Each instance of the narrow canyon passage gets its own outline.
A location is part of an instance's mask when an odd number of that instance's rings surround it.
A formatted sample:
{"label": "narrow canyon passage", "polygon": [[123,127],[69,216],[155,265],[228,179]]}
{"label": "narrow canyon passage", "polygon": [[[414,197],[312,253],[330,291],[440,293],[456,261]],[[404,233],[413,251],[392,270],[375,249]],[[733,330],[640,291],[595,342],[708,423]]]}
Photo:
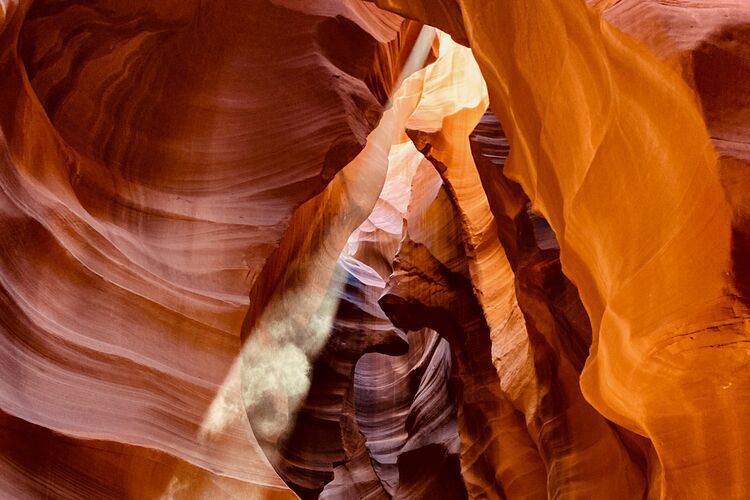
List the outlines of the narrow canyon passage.
{"label": "narrow canyon passage", "polygon": [[315,0],[131,0],[0,0],[0,498],[594,499],[749,499],[750,441],[740,429],[750,414],[750,197],[750,5],[742,0]]}

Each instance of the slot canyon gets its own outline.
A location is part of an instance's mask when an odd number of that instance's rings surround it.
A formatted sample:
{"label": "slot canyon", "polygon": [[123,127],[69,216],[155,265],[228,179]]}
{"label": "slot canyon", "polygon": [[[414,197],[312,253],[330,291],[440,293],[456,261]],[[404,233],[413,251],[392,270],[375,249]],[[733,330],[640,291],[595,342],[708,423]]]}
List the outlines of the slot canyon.
{"label": "slot canyon", "polygon": [[0,499],[162,499],[491,500],[750,499],[750,436],[741,429],[750,418],[750,0],[0,0]]}

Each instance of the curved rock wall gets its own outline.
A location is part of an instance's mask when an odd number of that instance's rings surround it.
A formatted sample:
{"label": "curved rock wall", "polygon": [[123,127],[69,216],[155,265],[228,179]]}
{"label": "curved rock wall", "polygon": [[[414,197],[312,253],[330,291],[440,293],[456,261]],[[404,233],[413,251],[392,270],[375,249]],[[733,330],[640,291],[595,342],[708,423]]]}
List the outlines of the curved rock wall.
{"label": "curved rock wall", "polygon": [[739,0],[503,0],[158,1],[0,0],[0,458],[0,494],[10,498],[400,498],[747,498],[747,439],[740,429],[749,412],[747,362],[750,214],[747,191],[750,105],[750,6]]}
{"label": "curved rock wall", "polygon": [[[461,9],[465,34],[487,81],[493,108],[507,132],[512,153],[505,170],[510,178],[518,181],[536,209],[548,219],[559,240],[563,270],[577,286],[591,321],[593,340],[581,381],[586,398],[603,416],[652,441],[655,451],[650,462],[653,494],[672,498],[720,496],[733,499],[746,496],[748,485],[742,472],[747,441],[734,431],[747,413],[744,394],[748,386],[746,371],[745,247],[747,240],[742,212],[729,206],[737,201],[732,190],[724,191],[721,181],[736,189],[739,165],[732,165],[733,181],[728,183],[712,146],[706,124],[711,100],[701,109],[681,74],[644,46],[606,23],[581,0],[538,2],[532,7],[522,0],[493,3],[463,0],[455,2]],[[724,87],[715,87],[721,96],[732,93]],[[714,85],[727,84],[715,74]],[[605,5],[617,10],[619,1]],[[710,58],[721,66],[721,58]]]}
{"label": "curved rock wall", "polygon": [[[25,471],[37,459],[39,481],[10,479],[15,495],[106,497],[209,496],[219,483],[226,496],[262,491],[290,496],[259,448],[240,402],[240,387],[232,382],[241,346],[240,329],[248,307],[248,292],[284,235],[296,206],[320,192],[361,149],[380,117],[401,66],[399,52],[414,41],[399,34],[401,19],[393,15],[327,1],[325,12],[310,13],[265,2],[42,2],[3,2],[0,94],[1,202],[2,383],[0,405],[13,423],[9,444],[23,428],[39,443],[38,455],[9,453],[10,470]],[[93,438],[112,465],[98,470],[96,483],[84,465],[98,456],[81,452],[80,467],[41,459],[48,453],[77,449]],[[147,481],[139,470],[148,456],[160,464]]]}

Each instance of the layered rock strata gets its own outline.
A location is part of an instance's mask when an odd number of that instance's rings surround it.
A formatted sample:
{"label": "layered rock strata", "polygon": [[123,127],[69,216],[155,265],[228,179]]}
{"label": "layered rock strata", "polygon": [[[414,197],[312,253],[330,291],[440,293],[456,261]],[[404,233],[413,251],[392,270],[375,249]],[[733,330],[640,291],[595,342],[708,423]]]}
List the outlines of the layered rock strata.
{"label": "layered rock strata", "polygon": [[750,287],[750,204],[746,188],[750,162],[749,8],[740,0],[505,0],[390,0],[119,2],[108,0],[0,0],[0,419],[0,493],[11,498],[441,498],[747,498],[750,488],[745,469],[750,442],[740,429],[748,413],[748,291]]}
{"label": "layered rock strata", "polygon": [[505,172],[520,184],[536,210],[548,220],[559,241],[562,268],[578,288],[592,325],[592,345],[580,380],[586,398],[601,414],[623,427],[652,441],[655,451],[650,475],[653,494],[670,498],[687,496],[743,498],[749,486],[742,472],[749,443],[733,431],[748,412],[745,395],[749,380],[745,377],[747,325],[744,221],[731,204],[737,199],[722,187],[722,176],[701,109],[681,74],[639,42],[610,26],[581,0],[538,2],[532,7],[521,1],[494,3],[465,0],[444,3],[460,6],[463,30],[488,84],[491,104],[509,138],[511,153]]}
{"label": "layered rock strata", "polygon": [[[320,2],[316,11],[265,2],[102,2],[3,1],[0,19],[0,144],[3,168],[0,177],[2,350],[0,404],[8,422],[8,458],[12,471],[28,471],[7,478],[14,496],[153,497],[159,493],[192,498],[213,494],[219,484],[224,496],[290,494],[261,453],[240,401],[240,385],[231,383],[240,356],[240,329],[247,311],[249,290],[286,231],[296,207],[318,194],[364,146],[368,134],[378,123],[416,36],[399,18],[358,2]],[[13,453],[21,432],[28,432],[33,448],[25,453]],[[76,454],[75,465],[43,457],[60,452]],[[109,465],[87,470],[85,464],[109,455]],[[143,479],[150,459],[157,464],[148,480]],[[84,453],[89,439],[98,450]],[[35,461],[41,469],[35,480],[32,473]]]}

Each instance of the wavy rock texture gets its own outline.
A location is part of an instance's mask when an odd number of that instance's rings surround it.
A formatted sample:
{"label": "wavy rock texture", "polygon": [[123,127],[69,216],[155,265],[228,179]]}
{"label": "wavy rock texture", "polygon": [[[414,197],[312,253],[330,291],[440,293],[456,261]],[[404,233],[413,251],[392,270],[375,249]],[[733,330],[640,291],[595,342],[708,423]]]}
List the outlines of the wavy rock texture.
{"label": "wavy rock texture", "polygon": [[719,168],[721,183],[733,212],[732,231],[732,268],[735,284],[743,297],[747,297],[750,274],[744,257],[750,247],[750,200],[744,187],[750,180],[750,131],[748,127],[750,116],[750,91],[747,83],[750,79],[750,9],[745,2],[728,0],[707,2],[691,1],[677,3],[657,1],[641,2],[591,2],[597,9],[603,11],[604,17],[616,26],[640,39],[658,56],[672,63],[695,92],[700,104],[711,139],[719,155]]}
{"label": "wavy rock texture", "polygon": [[523,1],[492,3],[464,0],[455,3],[461,8],[464,30],[488,84],[493,109],[507,132],[512,153],[505,170],[527,193],[535,209],[544,215],[559,238],[563,270],[577,286],[591,321],[593,342],[580,380],[587,400],[608,419],[652,441],[655,451],[651,464],[651,493],[669,498],[702,497],[744,498],[750,486],[742,472],[750,443],[734,431],[747,414],[746,340],[747,332],[745,238],[743,222],[733,215],[721,182],[721,175],[702,113],[681,76],[642,45],[606,24],[580,0],[537,2],[533,8]]}
{"label": "wavy rock texture", "polygon": [[[247,311],[249,290],[284,234],[296,206],[320,192],[362,148],[371,129],[376,125],[403,63],[399,54],[412,40],[399,34],[401,19],[357,3],[325,2],[313,13],[259,1],[237,3],[39,2],[3,3],[1,70],[2,184],[2,384],[0,403],[11,425],[9,449],[23,429],[39,447],[7,456],[12,471],[27,471],[35,461],[43,467],[36,480],[7,478],[16,496],[158,496],[207,497],[222,488],[222,496],[288,494],[260,451],[240,403],[240,386],[230,383],[240,350],[240,328]],[[41,458],[62,450],[86,449],[85,440],[96,440],[95,451],[82,451],[75,464]],[[89,471],[85,465],[104,453],[111,464]],[[142,479],[151,466],[156,468],[148,481]]]}
{"label": "wavy rock texture", "polygon": [[[284,450],[284,442],[295,437],[288,435],[295,421],[296,413],[310,387],[309,374],[312,364],[325,346],[336,319],[337,307],[343,290],[344,276],[335,272],[339,258],[351,235],[368,217],[375,207],[387,178],[391,146],[402,131],[404,122],[418,102],[424,76],[422,71],[405,80],[378,126],[369,137],[367,146],[332,182],[321,194],[301,207],[292,217],[290,228],[277,251],[268,262],[250,293],[251,307],[242,330],[247,339],[242,354],[241,382],[243,389],[243,403],[252,426],[271,463],[279,468],[284,459],[276,454]],[[325,483],[305,485],[314,490]],[[429,39],[424,48],[429,51]]]}
{"label": "wavy rock texture", "polygon": [[[438,278],[434,256],[415,249],[412,243],[404,242],[399,253],[397,271],[382,305],[397,325],[407,328],[430,326],[450,338],[455,336],[451,327],[433,323],[436,310],[442,310],[442,318],[483,318],[480,327],[465,319],[459,328],[469,339],[452,341],[455,355],[460,361],[465,409],[478,398],[472,394],[494,377],[485,371],[494,364],[501,392],[499,405],[510,402],[526,427],[516,425],[517,438],[536,446],[536,460],[544,465],[531,482],[508,480],[507,476],[524,475],[524,463],[508,463],[485,457],[492,465],[490,471],[505,467],[507,477],[496,482],[486,477],[469,483],[472,496],[503,494],[513,497],[545,496],[560,498],[595,495],[605,490],[610,497],[639,498],[645,495],[646,453],[649,446],[605,420],[583,398],[577,385],[591,331],[576,291],[560,272],[556,241],[542,219],[527,212],[528,200],[517,185],[503,176],[505,139],[497,121],[487,114],[469,142],[469,135],[486,109],[486,91],[466,49],[456,49],[453,64],[464,58],[463,71],[451,80],[456,88],[475,98],[442,100],[458,107],[436,122],[434,116],[445,87],[424,90],[421,106],[407,125],[422,129],[408,131],[412,139],[441,175],[447,199],[457,213],[464,248],[452,252],[465,255],[465,271],[472,280],[463,287],[463,299],[434,289],[434,283],[442,283],[441,290],[457,287],[450,278]],[[491,208],[485,193],[504,193]],[[488,336],[491,341],[490,356],[482,361],[482,351]],[[492,413],[501,413],[497,402],[494,409],[484,409],[484,419],[491,420]],[[511,439],[498,437],[496,446],[510,448]],[[464,354],[465,345],[477,346],[481,354]],[[501,241],[511,250],[512,259],[507,259]],[[478,172],[472,157],[472,149],[482,167]],[[476,464],[465,456],[464,470]],[[421,237],[420,242],[436,239],[434,234]],[[487,442],[476,438],[475,447]],[[499,231],[495,217],[504,224]],[[440,58],[433,69],[439,72]],[[465,427],[462,436],[470,434]]]}
{"label": "wavy rock texture", "polygon": [[747,125],[750,111],[750,95],[746,83],[750,75],[748,60],[750,40],[750,9],[745,2],[733,0],[667,2],[654,0],[613,2],[600,0],[589,2],[598,10],[603,11],[603,17],[617,27],[641,40],[659,57],[673,62],[696,92],[700,100],[706,123],[718,153],[748,162],[750,158],[750,132]]}
{"label": "wavy rock texture", "polygon": [[[565,313],[544,311],[554,305],[555,272],[544,269],[555,265],[556,251],[546,259],[540,255],[527,255],[538,249],[535,237],[530,246],[518,250],[514,281],[510,265],[502,249],[488,201],[471,155],[468,134],[474,127],[484,106],[477,109],[465,109],[443,120],[440,133],[415,132],[411,135],[440,173],[462,223],[469,268],[473,268],[472,282],[483,302],[509,314],[490,335],[493,361],[505,394],[524,415],[530,433],[544,459],[547,469],[548,494],[550,498],[589,497],[605,490],[610,497],[643,498],[645,489],[644,470],[634,465],[618,434],[583,399],[578,384],[582,361],[579,356],[577,371],[564,348],[568,342],[575,342],[577,333],[555,325],[556,316],[564,326]],[[503,140],[497,121],[485,120],[484,125],[497,135],[491,139]],[[524,211],[512,218],[528,228],[533,223]],[[490,175],[502,172],[503,163],[491,165]],[[515,188],[502,178],[504,190],[511,191]],[[484,305],[484,316],[490,321],[489,307]],[[504,300],[491,294],[504,291]],[[577,294],[574,288],[567,293],[576,299]],[[524,326],[520,313],[522,309],[527,319]],[[533,352],[533,359],[518,352]],[[447,137],[460,138],[454,145]],[[498,179],[485,179],[486,185]],[[576,474],[577,469],[591,474]],[[495,278],[494,282],[486,280],[485,276]],[[516,235],[523,230],[516,226]]]}
{"label": "wavy rock texture", "polygon": [[[652,448],[648,442],[604,419],[583,399],[578,382],[591,340],[591,328],[576,288],[562,273],[559,258],[559,246],[546,221],[530,210],[528,200],[518,185],[503,175],[509,147],[501,127],[492,113],[487,111],[469,138],[478,173],[487,193],[498,202],[490,206],[498,224],[498,234],[508,252],[510,263],[514,270],[518,303],[524,314],[529,341],[535,354],[534,367],[539,384],[536,411],[526,418],[533,421],[529,427],[539,444],[548,467],[548,488],[550,497],[562,498],[593,495],[606,490],[610,497],[642,498],[647,488],[647,457]],[[592,475],[578,475],[577,470],[588,470]],[[471,162],[460,162],[455,165],[465,165]]]}
{"label": "wavy rock texture", "polygon": [[[391,270],[391,263],[398,248],[414,172],[422,158],[403,131],[428,86],[445,75],[432,66],[406,79],[378,128],[373,133],[363,154],[342,171],[343,175],[351,174],[343,188],[360,194],[356,202],[362,205],[364,192],[374,194],[364,220],[352,216],[354,204],[345,210],[328,209],[326,217],[316,218],[327,210],[317,205],[303,224],[316,228],[303,255],[313,256],[316,265],[304,265],[306,257],[279,252],[292,266],[270,261],[265,271],[271,276],[281,271],[288,284],[274,289],[272,298],[260,312],[258,323],[246,323],[248,338],[246,349],[264,355],[263,339],[278,343],[277,351],[294,348],[303,354],[298,376],[305,377],[305,357],[312,367],[312,388],[303,403],[292,403],[296,381],[274,379],[274,390],[265,390],[271,398],[287,392],[287,401],[274,402],[278,414],[265,418],[266,401],[245,400],[250,420],[281,476],[302,496],[369,495],[376,497],[420,498],[425,494],[450,491],[465,495],[456,457],[458,441],[446,378],[447,348],[436,351],[437,340],[426,343],[411,340],[408,345],[376,304]],[[245,393],[259,393],[257,366],[270,367],[255,359],[246,359]],[[369,357],[355,372],[354,365],[361,356],[370,351],[397,353],[410,349],[409,354],[393,360]],[[308,307],[309,297],[322,297],[327,293],[339,301],[335,309],[318,302]],[[264,429],[265,420],[275,425],[290,418],[290,429]],[[390,154],[375,156],[367,151],[383,142]],[[320,271],[338,264],[341,275],[328,278]],[[392,372],[404,374],[382,387],[377,381],[390,378]],[[434,420],[418,416],[437,412],[445,416]],[[340,483],[340,477],[357,478],[355,485]],[[435,481],[435,470],[444,470],[443,481]],[[328,327],[314,328],[324,322],[330,323],[332,335],[327,337]],[[442,51],[437,60],[451,59],[451,53]],[[258,283],[276,283],[276,279],[261,278]],[[370,466],[359,459],[362,453],[372,462]],[[316,256],[316,245],[329,247]],[[384,176],[382,183],[372,183],[378,174]],[[263,318],[270,313],[276,318],[273,323]],[[306,293],[288,293],[298,287]],[[293,406],[300,405],[300,411],[294,416]],[[318,347],[308,345],[318,337]],[[304,295],[306,303],[300,304],[299,296]],[[336,187],[337,178],[326,191]],[[364,391],[366,399],[356,396]]]}
{"label": "wavy rock texture", "polygon": [[416,240],[405,239],[399,253],[395,271],[381,305],[396,325],[406,329],[433,328],[448,340],[456,362],[458,402],[458,423],[461,440],[460,458],[462,471],[469,495],[475,497],[484,495],[490,498],[501,498],[505,495],[526,495],[530,498],[545,498],[544,465],[525,428],[523,415],[514,408],[503,392],[491,359],[490,329],[483,317],[481,307],[473,293],[461,247],[456,247],[456,240],[437,237],[427,231],[435,227],[444,234],[459,233],[460,228],[448,228],[436,223],[455,224],[451,203],[442,188],[432,202],[428,199],[416,206],[425,208],[421,220],[418,213],[411,213],[408,239],[414,227]]}
{"label": "wavy rock texture", "polygon": [[747,468],[750,441],[741,428],[748,415],[748,299],[750,287],[750,201],[747,190],[750,155],[750,6],[742,0],[503,0],[338,0],[162,1],[0,0],[0,469],[0,496],[11,498],[285,498],[369,499],[478,498],[750,498]]}
{"label": "wavy rock texture", "polygon": [[412,499],[440,496],[457,499],[467,497],[458,459],[459,439],[456,421],[455,397],[450,380],[452,361],[449,345],[434,332],[425,330],[409,336],[409,353],[403,356],[393,357],[380,354],[366,354],[357,365],[354,381],[355,400],[358,420],[375,470],[389,496],[397,498]]}

